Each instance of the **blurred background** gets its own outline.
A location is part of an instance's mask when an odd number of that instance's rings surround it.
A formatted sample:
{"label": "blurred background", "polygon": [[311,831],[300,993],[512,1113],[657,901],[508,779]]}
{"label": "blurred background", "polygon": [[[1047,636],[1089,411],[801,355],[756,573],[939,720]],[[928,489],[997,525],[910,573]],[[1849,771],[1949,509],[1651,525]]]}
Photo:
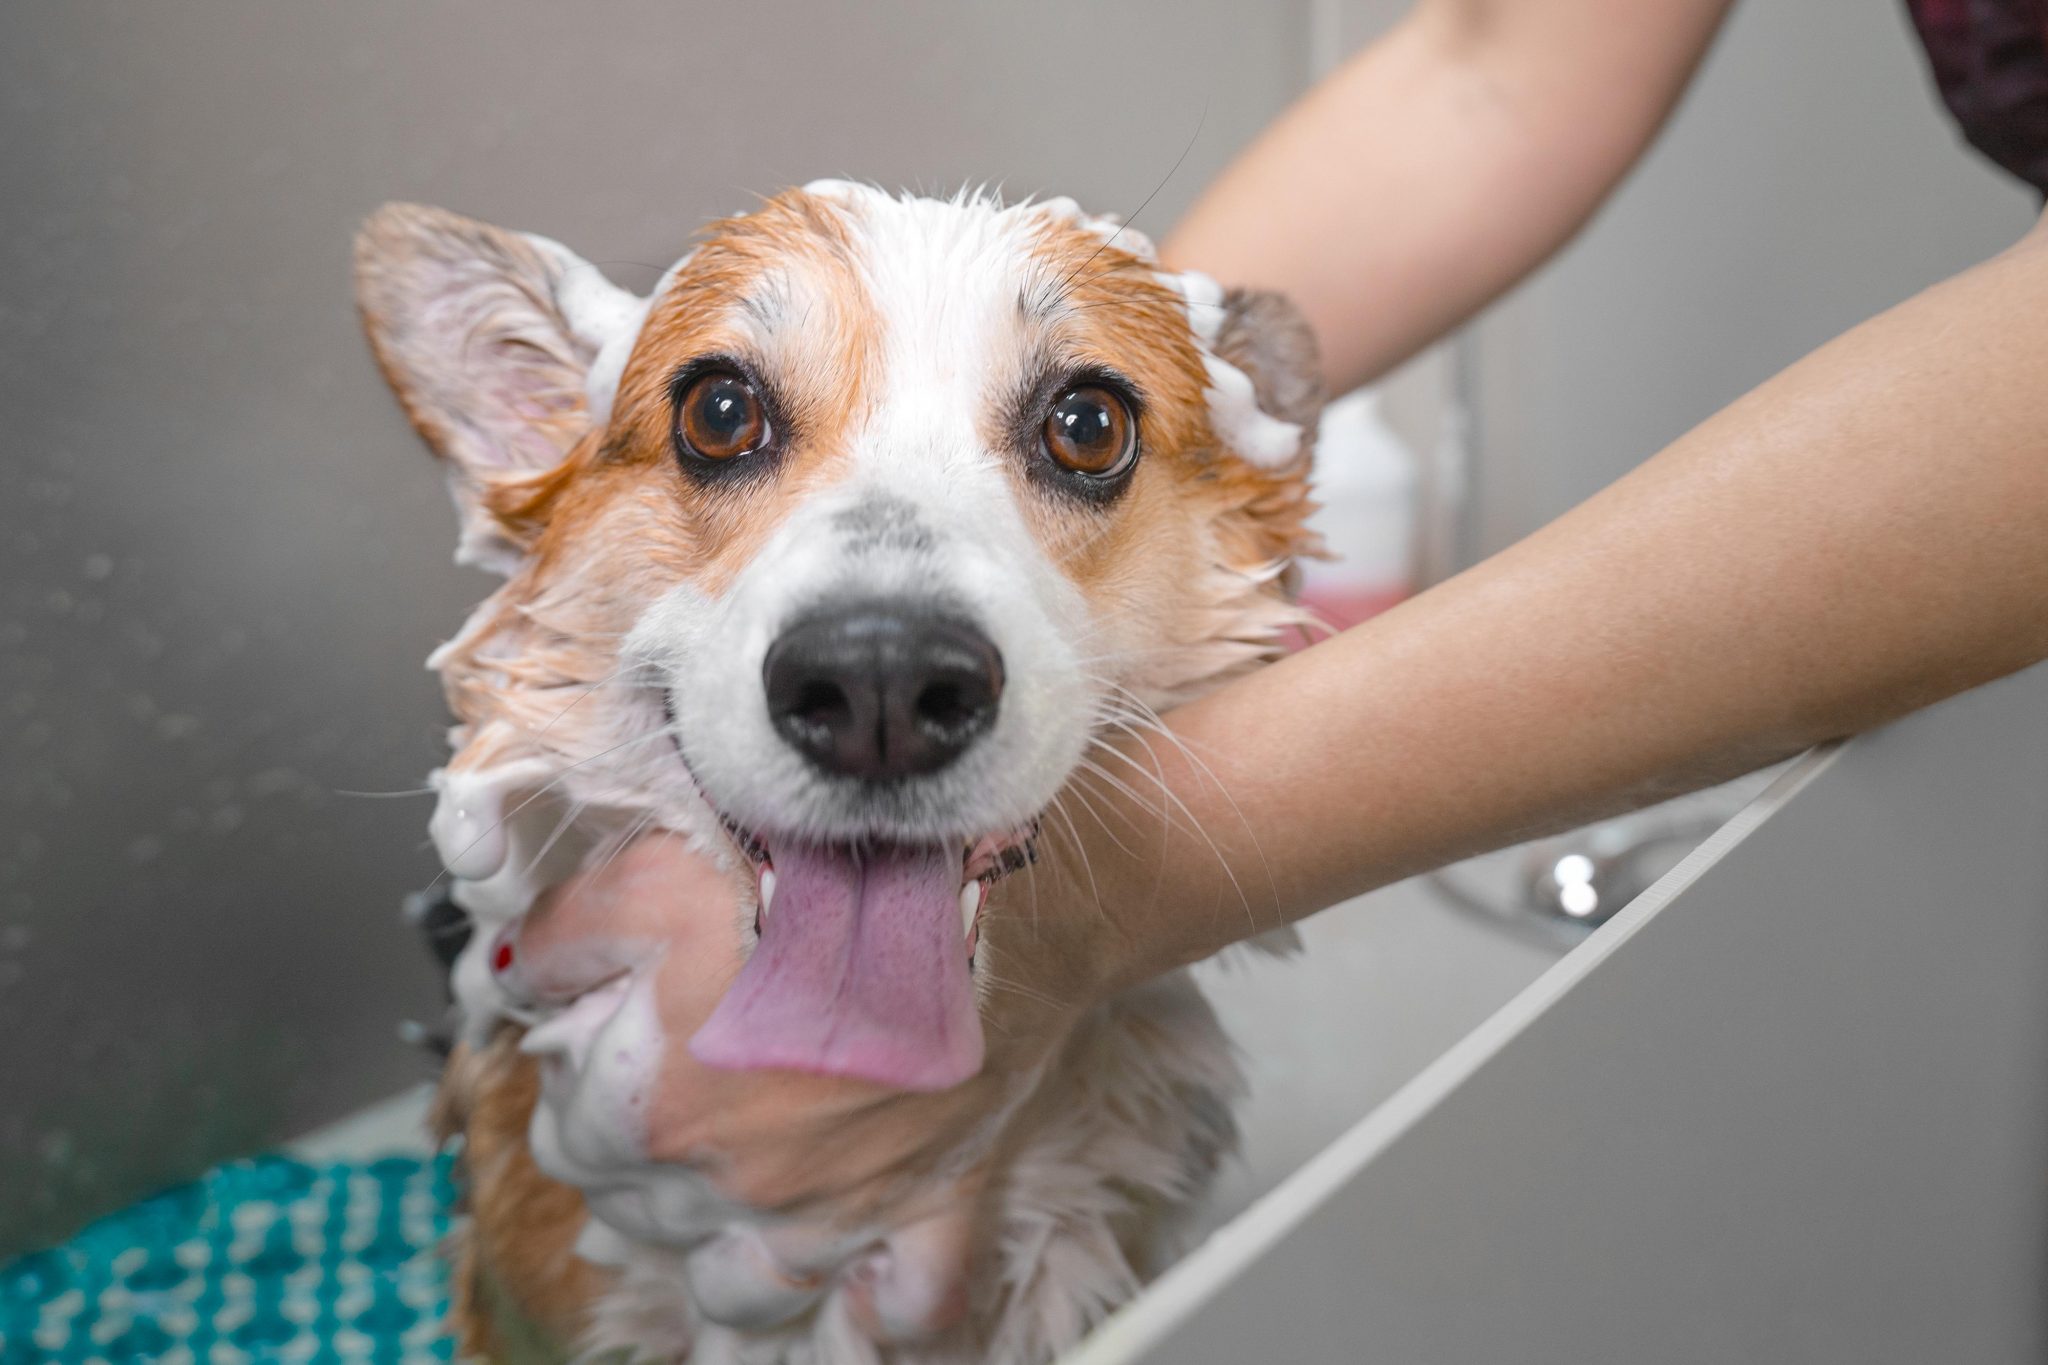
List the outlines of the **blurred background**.
{"label": "blurred background", "polygon": [[[435,873],[418,786],[442,755],[443,707],[421,661],[491,583],[450,563],[454,523],[438,478],[368,361],[349,296],[348,251],[355,224],[382,200],[417,199],[561,239],[631,287],[646,289],[704,219],[822,174],[942,191],[983,179],[1127,214],[1158,189],[1137,225],[1162,235],[1210,177],[1319,72],[1393,20],[1404,7],[1375,0],[1200,0],[871,3],[492,3],[13,0],[0,11],[0,794],[0,1259],[217,1159],[308,1130],[429,1074],[396,1025],[439,1012],[440,983],[397,908]],[[2028,198],[1963,149],[1937,107],[1898,6],[1815,0],[1742,5],[1658,150],[1580,241],[1466,336],[1391,380],[1382,409],[1421,498],[1395,571],[1425,579],[1541,525],[1814,344],[2017,237],[2034,216]]]}

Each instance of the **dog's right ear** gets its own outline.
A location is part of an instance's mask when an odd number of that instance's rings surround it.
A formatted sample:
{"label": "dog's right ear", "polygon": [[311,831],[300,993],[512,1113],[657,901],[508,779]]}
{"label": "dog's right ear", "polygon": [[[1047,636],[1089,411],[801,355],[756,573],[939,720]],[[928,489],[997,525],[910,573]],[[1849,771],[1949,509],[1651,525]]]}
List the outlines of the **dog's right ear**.
{"label": "dog's right ear", "polygon": [[445,211],[410,204],[389,204],[366,221],[355,242],[355,290],[372,350],[414,427],[445,461],[462,524],[457,560],[506,573],[517,566],[528,533],[500,522],[489,510],[488,489],[555,467],[590,428],[607,419],[611,388],[645,316],[645,301],[608,282],[596,268],[552,241],[489,226]]}

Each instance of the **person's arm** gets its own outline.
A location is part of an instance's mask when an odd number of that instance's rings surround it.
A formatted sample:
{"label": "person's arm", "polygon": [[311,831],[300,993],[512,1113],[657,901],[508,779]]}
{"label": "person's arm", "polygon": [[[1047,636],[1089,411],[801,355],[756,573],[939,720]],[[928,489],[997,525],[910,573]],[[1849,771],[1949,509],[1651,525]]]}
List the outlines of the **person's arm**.
{"label": "person's arm", "polygon": [[1409,17],[1326,79],[1276,123],[1216,181],[1162,248],[1166,261],[1234,284],[1275,288],[1299,302],[1318,333],[1332,390],[1339,392],[1382,372],[1439,338],[1539,265],[1581,226],[1648,145],[1684,88],[1731,0],[1721,0],[1424,0]]}
{"label": "person's arm", "polygon": [[[1165,722],[1186,749],[1156,740],[1119,769],[1142,802],[1098,788],[1088,798],[1116,829],[1087,848],[1102,906],[1037,907],[1010,891],[1019,916],[1059,917],[1096,940],[1074,957],[1099,961],[1109,986],[1200,958],[1253,932],[1432,866],[1737,774],[1825,739],[1853,733],[2048,657],[2048,226],[2038,226],[2016,247],[1853,330],[1754,391],[1597,496],[1516,546],[1382,616],[1171,713]],[[1141,808],[1165,804],[1139,769],[1159,773],[1174,795],[1171,822]]]}

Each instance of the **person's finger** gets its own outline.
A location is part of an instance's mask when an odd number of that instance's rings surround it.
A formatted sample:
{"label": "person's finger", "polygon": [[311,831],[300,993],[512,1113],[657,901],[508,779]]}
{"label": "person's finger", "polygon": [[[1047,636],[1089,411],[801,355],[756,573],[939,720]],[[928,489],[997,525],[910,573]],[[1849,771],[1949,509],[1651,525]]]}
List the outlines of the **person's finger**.
{"label": "person's finger", "polygon": [[512,989],[530,999],[552,1002],[576,997],[624,973],[675,955],[698,961],[731,956],[739,944],[734,929],[742,892],[735,879],[707,856],[694,852],[682,838],[665,834],[641,838],[591,871],[577,876],[542,897],[493,949],[492,966]]}

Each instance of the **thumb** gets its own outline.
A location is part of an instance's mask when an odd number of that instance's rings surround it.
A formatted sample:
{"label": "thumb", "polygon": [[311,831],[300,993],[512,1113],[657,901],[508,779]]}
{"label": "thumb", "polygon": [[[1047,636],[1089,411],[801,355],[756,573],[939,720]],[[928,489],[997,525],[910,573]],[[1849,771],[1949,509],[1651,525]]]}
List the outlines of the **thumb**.
{"label": "thumb", "polygon": [[523,918],[508,928],[492,951],[491,968],[514,993],[536,1001],[562,1003],[628,972],[667,956],[701,960],[737,955],[740,939],[736,929],[743,891],[738,879],[674,834],[644,835],[593,869],[581,872],[543,895]]}

